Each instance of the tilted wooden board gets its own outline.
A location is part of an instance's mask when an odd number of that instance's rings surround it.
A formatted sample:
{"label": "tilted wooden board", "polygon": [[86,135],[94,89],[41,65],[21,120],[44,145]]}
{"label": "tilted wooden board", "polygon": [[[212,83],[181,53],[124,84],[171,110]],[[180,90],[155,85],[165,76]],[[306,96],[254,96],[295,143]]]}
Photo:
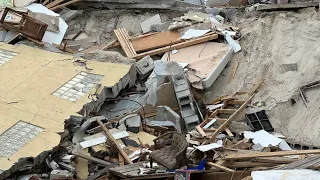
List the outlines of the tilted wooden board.
{"label": "tilted wooden board", "polygon": [[310,154],[320,154],[320,150],[319,149],[317,150],[297,150],[287,151],[269,152],[256,152],[245,154],[233,154],[229,155],[222,159],[228,160],[235,159],[247,159],[259,157],[266,157],[283,156],[293,155]]}
{"label": "tilted wooden board", "polygon": [[158,48],[181,42],[180,37],[180,33],[177,31],[167,31],[165,32],[161,32],[151,35],[139,38],[132,39],[131,42],[136,52],[141,52]]}

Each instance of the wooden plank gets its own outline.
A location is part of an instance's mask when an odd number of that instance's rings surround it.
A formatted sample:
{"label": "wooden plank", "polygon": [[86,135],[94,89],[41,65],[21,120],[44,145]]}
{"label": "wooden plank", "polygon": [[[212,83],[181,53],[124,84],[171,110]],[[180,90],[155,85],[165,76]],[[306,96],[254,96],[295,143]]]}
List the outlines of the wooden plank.
{"label": "wooden plank", "polygon": [[[102,50],[107,50],[111,48],[114,48],[120,46],[120,42],[119,44],[118,40],[114,40],[112,41],[102,48]],[[143,34],[135,37],[131,37],[129,38],[132,43],[132,40],[134,40],[145,37],[153,35],[159,33],[157,32],[151,32],[153,33]]]}
{"label": "wooden plank", "polygon": [[232,114],[236,112],[238,110],[236,109],[218,109],[218,113],[223,114]]}
{"label": "wooden plank", "polygon": [[167,46],[157,49],[153,50],[138,54],[132,58],[139,60],[144,57],[148,55],[150,55],[150,56],[159,54],[164,53],[170,50],[174,49],[178,49],[190,46],[197,44],[198,44],[219,38],[217,34],[211,34],[213,35],[209,35],[194,39],[179,43],[171,45],[172,46]]}
{"label": "wooden plank", "polygon": [[227,83],[231,83],[235,76],[236,71],[238,67],[238,64],[240,63],[236,62],[233,67],[231,72],[229,76],[229,82]]}
{"label": "wooden plank", "polygon": [[243,105],[241,104],[245,103],[245,101],[237,100],[230,100],[226,102],[228,103],[226,104],[231,105]]}
{"label": "wooden plank", "polygon": [[246,162],[231,162],[226,164],[225,166],[226,166],[230,168],[244,168],[249,167],[247,168],[252,167],[270,167],[280,165],[278,164],[270,163],[254,162],[248,161],[244,161]]}
{"label": "wooden plank", "polygon": [[92,161],[106,166],[110,166],[112,163],[96,158],[85,154],[77,153],[79,152],[76,152],[72,153],[73,155],[78,156],[85,159],[90,160]]}
{"label": "wooden plank", "polygon": [[233,137],[234,136],[232,132],[226,127],[224,130],[225,130],[228,135],[229,136]]}
{"label": "wooden plank", "polygon": [[247,176],[247,177],[240,179],[243,180],[250,180],[254,179],[250,176]]}
{"label": "wooden plank", "polygon": [[195,127],[197,128],[196,129],[200,134],[201,136],[206,137],[207,136],[203,129],[200,127],[200,125],[199,125]]}
{"label": "wooden plank", "polygon": [[209,162],[205,163],[210,166],[218,169],[226,172],[234,172],[236,171],[228,168],[215,163]]}
{"label": "wooden plank", "polygon": [[56,10],[60,8],[62,8],[68,5],[70,5],[79,1],[82,1],[80,0],[72,0],[70,1],[69,1],[65,3],[61,4],[51,8],[48,9],[52,10]]}
{"label": "wooden plank", "polygon": [[249,96],[250,96],[255,93],[256,93],[256,92],[262,84],[264,80],[259,80],[258,83],[255,84],[248,92]]}
{"label": "wooden plank", "polygon": [[125,40],[127,44],[129,49],[130,49],[132,55],[131,56],[131,57],[137,54],[130,40],[130,38],[127,30],[123,28],[120,28],[120,31]]}
{"label": "wooden plank", "polygon": [[114,40],[108,43],[108,44],[101,48],[101,50],[108,50],[110,48],[120,46],[120,42],[119,44],[118,40]]}
{"label": "wooden plank", "polygon": [[120,146],[116,141],[112,135],[109,131],[104,125],[101,120],[98,119],[96,120],[105,133],[104,135],[106,136],[108,140],[112,141],[113,143],[116,147],[120,153],[123,157],[126,163],[131,164],[133,164],[129,157],[128,156],[123,150]]}
{"label": "wooden plank", "polygon": [[[254,94],[250,97],[249,98],[244,104],[243,102],[242,106],[238,109],[237,109],[235,113],[234,113],[229,117],[227,121],[225,121],[222,125],[218,127],[217,131],[212,134],[212,137],[216,137],[219,133],[225,129],[229,123],[235,119],[239,113],[243,110],[252,99],[254,95]],[[211,139],[204,143],[209,143],[215,138]]]}
{"label": "wooden plank", "polygon": [[137,54],[134,49],[131,43],[129,37],[130,39],[128,32],[123,28],[119,28],[121,29],[114,30],[114,32],[119,42],[121,47],[125,53],[127,57],[132,57],[136,55]]}
{"label": "wooden plank", "polygon": [[216,131],[216,129],[215,128],[212,128],[208,129],[203,129],[204,132],[208,132],[211,133]]}
{"label": "wooden plank", "polygon": [[228,160],[235,159],[247,159],[259,157],[269,157],[282,156],[295,155],[312,154],[320,154],[320,150],[319,149],[317,150],[297,150],[287,151],[269,152],[257,152],[245,154],[232,154],[228,155],[222,159]]}
{"label": "wooden plank", "polygon": [[59,4],[65,0],[54,0],[54,1],[46,5],[46,7],[50,9],[50,8],[55,6]]}
{"label": "wooden plank", "polygon": [[216,118],[217,121],[221,123],[223,123],[229,119],[221,118]]}
{"label": "wooden plank", "polygon": [[119,163],[120,166],[124,166],[124,160],[123,156],[119,153],[118,155]]}
{"label": "wooden plank", "polygon": [[177,31],[167,31],[165,32],[161,32],[156,34],[138,38],[134,39],[131,40],[133,46],[136,52],[141,52],[150,50],[166,46],[178,43],[184,41],[180,39],[180,33]]}
{"label": "wooden plank", "polygon": [[49,1],[50,0],[46,0],[41,4],[45,6]]}
{"label": "wooden plank", "polygon": [[258,162],[272,163],[279,164],[287,164],[297,161],[297,159],[288,158],[282,157],[269,157],[265,158],[256,158],[251,161]]}
{"label": "wooden plank", "polygon": [[124,38],[126,37],[123,37],[119,29],[118,30],[114,30],[114,32],[119,42],[122,49],[126,55],[128,57],[132,56],[131,51],[128,46]]}

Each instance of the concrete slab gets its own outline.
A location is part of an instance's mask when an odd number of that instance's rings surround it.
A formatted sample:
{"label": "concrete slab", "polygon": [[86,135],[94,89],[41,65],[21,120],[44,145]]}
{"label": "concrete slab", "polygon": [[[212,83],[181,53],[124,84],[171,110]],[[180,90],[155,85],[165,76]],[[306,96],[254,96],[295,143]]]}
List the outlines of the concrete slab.
{"label": "concrete slab", "polygon": [[[28,156],[36,156],[40,153],[53,147],[59,144],[60,136],[55,132],[62,132],[64,129],[64,121],[71,115],[76,115],[83,105],[91,101],[88,96],[92,91],[96,92],[93,87],[86,93],[74,102],[52,94],[61,88],[71,80],[78,81],[82,73],[89,73],[103,76],[99,83],[102,87],[107,86],[112,86],[117,83],[123,76],[127,74],[131,66],[122,64],[106,63],[94,61],[86,62],[88,68],[93,70],[87,70],[85,66],[80,66],[73,63],[74,59],[72,56],[54,53],[22,45],[20,46],[14,46],[4,43],[0,43],[1,54],[7,51],[17,53],[9,60],[0,67],[0,76],[2,77],[0,83],[0,137],[19,121],[29,123],[42,129],[37,135],[26,142],[22,147],[17,149],[10,157],[0,156],[0,169],[5,170],[9,168],[20,158]],[[71,93],[75,91],[75,90],[69,92]]]}

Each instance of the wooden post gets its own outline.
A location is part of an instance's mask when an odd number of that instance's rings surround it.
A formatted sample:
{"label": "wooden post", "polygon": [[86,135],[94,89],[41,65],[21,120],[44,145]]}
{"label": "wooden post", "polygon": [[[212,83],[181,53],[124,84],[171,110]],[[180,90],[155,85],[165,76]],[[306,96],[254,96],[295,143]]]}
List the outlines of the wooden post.
{"label": "wooden post", "polygon": [[119,152],[123,157],[126,163],[129,164],[133,164],[133,163],[128,156],[123,150],[120,146],[116,141],[112,135],[109,131],[104,125],[101,120],[97,119],[97,121],[98,123],[105,133],[104,134],[107,138],[108,139],[112,141],[115,145]]}

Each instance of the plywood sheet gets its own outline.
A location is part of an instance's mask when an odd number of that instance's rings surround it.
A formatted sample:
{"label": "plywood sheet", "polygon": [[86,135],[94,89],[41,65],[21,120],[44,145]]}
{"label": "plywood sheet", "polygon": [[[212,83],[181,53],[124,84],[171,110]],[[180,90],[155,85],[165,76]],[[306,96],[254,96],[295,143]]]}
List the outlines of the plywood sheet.
{"label": "plywood sheet", "polygon": [[180,33],[177,31],[167,31],[165,32],[161,32],[153,35],[147,36],[144,37],[131,40],[131,41],[136,52],[141,52],[149,50],[154,49],[161,47],[167,46],[171,44],[176,44],[174,43],[180,42]]}

